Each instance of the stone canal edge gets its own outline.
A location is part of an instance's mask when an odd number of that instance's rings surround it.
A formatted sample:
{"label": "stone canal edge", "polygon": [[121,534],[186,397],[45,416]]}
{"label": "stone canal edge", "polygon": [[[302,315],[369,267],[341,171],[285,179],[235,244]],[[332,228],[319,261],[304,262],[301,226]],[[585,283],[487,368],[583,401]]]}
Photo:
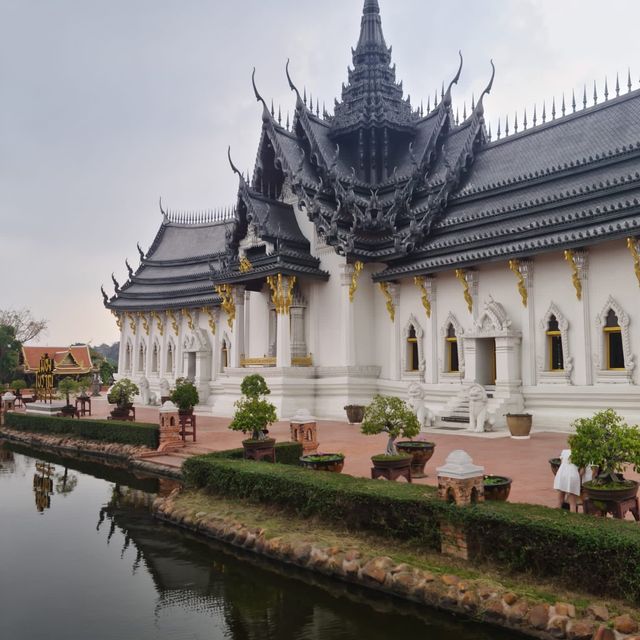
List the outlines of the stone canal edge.
{"label": "stone canal edge", "polygon": [[[152,507],[152,515],[161,521],[245,551],[322,575],[443,611],[462,615],[535,638],[548,639],[566,638],[570,640],[640,640],[640,625],[630,614],[611,616],[606,606],[599,604],[589,605],[580,616],[574,605],[566,602],[547,603],[526,598],[495,585],[490,586],[475,580],[468,580],[452,574],[438,574],[403,563],[398,563],[386,556],[370,557],[353,548],[328,547],[305,541],[292,543],[278,537],[269,538],[265,529],[245,525],[233,519],[183,506],[180,502],[181,489],[176,489],[167,497],[154,499]],[[73,456],[83,456],[127,466],[131,470],[181,480],[180,471],[138,459],[149,450],[143,447],[99,442],[11,430],[5,427],[0,430],[0,437],[27,446]]]}

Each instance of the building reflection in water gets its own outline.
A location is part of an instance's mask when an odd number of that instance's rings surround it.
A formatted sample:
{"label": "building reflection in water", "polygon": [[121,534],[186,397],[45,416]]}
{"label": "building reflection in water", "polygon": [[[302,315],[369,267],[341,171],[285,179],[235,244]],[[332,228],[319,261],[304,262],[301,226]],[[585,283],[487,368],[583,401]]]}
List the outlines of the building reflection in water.
{"label": "building reflection in water", "polygon": [[33,488],[35,496],[35,502],[38,512],[42,513],[51,506],[51,496],[54,491],[54,486],[52,476],[56,468],[49,463],[41,462],[36,462],[36,473],[33,478]]}
{"label": "building reflection in water", "polygon": [[10,474],[14,472],[15,468],[15,460],[13,452],[8,448],[8,444],[6,441],[0,440],[0,474]]}

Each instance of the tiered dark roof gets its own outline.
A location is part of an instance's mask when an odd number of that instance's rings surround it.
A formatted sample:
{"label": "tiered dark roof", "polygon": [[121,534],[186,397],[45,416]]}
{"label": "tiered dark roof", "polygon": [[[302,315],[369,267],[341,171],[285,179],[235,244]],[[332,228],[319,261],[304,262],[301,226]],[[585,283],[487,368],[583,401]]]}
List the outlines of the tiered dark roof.
{"label": "tiered dark roof", "polygon": [[[378,0],[365,0],[359,41],[352,53],[353,65],[332,116],[314,110],[300,94],[286,67],[289,83],[296,96],[295,117],[291,131],[276,119],[253,83],[257,99],[263,103],[263,126],[254,174],[248,181],[237,171],[240,181],[237,211],[233,221],[214,227],[198,239],[209,243],[205,258],[196,259],[190,241],[180,239],[170,269],[193,262],[202,296],[209,276],[216,283],[243,283],[258,289],[266,276],[277,273],[327,279],[298,225],[294,204],[314,223],[318,236],[351,261],[378,262],[387,266],[375,279],[386,280],[536,254],[544,251],[578,247],[640,233],[640,92],[634,91],[492,143],[484,125],[484,98],[491,90],[495,71],[469,116],[458,122],[451,105],[451,93],[460,76],[462,64],[432,110],[413,109],[397,79],[382,29]],[[133,296],[153,306],[147,260],[165,263],[151,252],[139,271],[108,305],[127,309]],[[157,301],[183,307],[191,297],[171,292],[168,284],[191,285],[194,279],[174,280],[173,270],[156,281]],[[241,268],[240,247],[248,232],[260,237],[269,250],[246,250],[252,269]],[[186,238],[191,231],[175,224],[171,232]]]}

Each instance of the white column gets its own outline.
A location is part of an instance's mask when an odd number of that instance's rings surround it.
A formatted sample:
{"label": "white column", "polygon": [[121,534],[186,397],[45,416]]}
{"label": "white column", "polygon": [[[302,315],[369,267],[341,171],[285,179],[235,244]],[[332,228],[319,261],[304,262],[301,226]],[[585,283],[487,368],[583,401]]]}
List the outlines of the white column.
{"label": "white column", "polygon": [[244,309],[245,291],[244,287],[235,287],[232,293],[234,300],[236,314],[233,323],[233,343],[230,363],[232,368],[240,368],[242,359],[245,355],[245,320]]}
{"label": "white column", "polygon": [[250,335],[251,299],[251,292],[245,290],[244,299],[244,310],[245,308],[244,317],[244,352],[246,357],[250,357],[251,353],[250,340]]}
{"label": "white column", "polygon": [[399,300],[400,298],[400,286],[393,284],[389,284],[388,289],[395,311],[392,323],[392,328],[390,332],[390,344],[389,348],[390,358],[390,380],[400,380],[401,375],[400,340]]}
{"label": "white column", "polygon": [[275,302],[277,315],[277,335],[276,366],[279,368],[286,368],[291,367],[292,362],[291,343],[291,324],[289,292],[291,287],[291,282],[289,277],[283,276],[281,281],[278,285],[278,289]]}
{"label": "white column", "polygon": [[425,286],[431,306],[431,314],[426,325],[425,346],[428,350],[425,358],[426,362],[425,382],[428,384],[437,384],[438,380],[438,339],[437,316],[437,290],[436,279],[428,276],[425,280]]}
{"label": "white column", "polygon": [[575,251],[574,254],[575,263],[578,270],[578,276],[580,280],[582,292],[581,298],[582,316],[581,320],[584,339],[584,351],[582,355],[584,366],[575,368],[576,384],[581,385],[593,385],[594,378],[593,373],[592,342],[590,298],[589,296],[588,275],[588,266],[589,268],[588,253],[585,251]]}
{"label": "white column", "polygon": [[536,359],[536,338],[535,315],[535,304],[533,292],[533,261],[528,260],[519,262],[518,268],[521,275],[524,279],[524,284],[527,295],[527,307],[522,306],[522,381],[524,386],[535,386],[537,382]]}
{"label": "white column", "polygon": [[303,357],[308,356],[305,335],[305,307],[292,307],[290,311],[291,317],[291,323],[292,353],[293,357]]}
{"label": "white column", "polygon": [[354,272],[354,267],[350,264],[343,264],[341,267],[341,294],[340,298],[342,325],[342,342],[343,366],[349,367],[356,365],[355,323],[355,316],[354,303],[351,302],[349,291],[351,285]]}
{"label": "white column", "polygon": [[215,334],[212,335],[212,346],[211,369],[211,380],[213,381],[217,379],[220,371],[220,358],[221,342],[220,338],[222,330],[220,326],[220,308],[215,308],[212,312],[215,329]]}

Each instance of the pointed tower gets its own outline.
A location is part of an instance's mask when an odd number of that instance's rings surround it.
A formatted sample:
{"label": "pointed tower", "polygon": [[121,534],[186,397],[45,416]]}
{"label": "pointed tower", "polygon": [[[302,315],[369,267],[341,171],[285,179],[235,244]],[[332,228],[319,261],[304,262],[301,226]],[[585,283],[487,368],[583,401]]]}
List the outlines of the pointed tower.
{"label": "pointed tower", "polygon": [[418,111],[413,112],[409,99],[404,99],[402,85],[396,82],[395,66],[391,66],[391,48],[387,47],[383,32],[378,0],[365,0],[358,43],[352,51],[353,69],[348,69],[348,83],[343,88],[341,101],[336,104],[331,126],[331,138],[345,150],[358,148],[351,159],[360,179],[370,183],[375,183],[387,178],[389,174],[388,159],[394,136],[402,138],[405,147],[415,134],[415,126],[420,117]]}

